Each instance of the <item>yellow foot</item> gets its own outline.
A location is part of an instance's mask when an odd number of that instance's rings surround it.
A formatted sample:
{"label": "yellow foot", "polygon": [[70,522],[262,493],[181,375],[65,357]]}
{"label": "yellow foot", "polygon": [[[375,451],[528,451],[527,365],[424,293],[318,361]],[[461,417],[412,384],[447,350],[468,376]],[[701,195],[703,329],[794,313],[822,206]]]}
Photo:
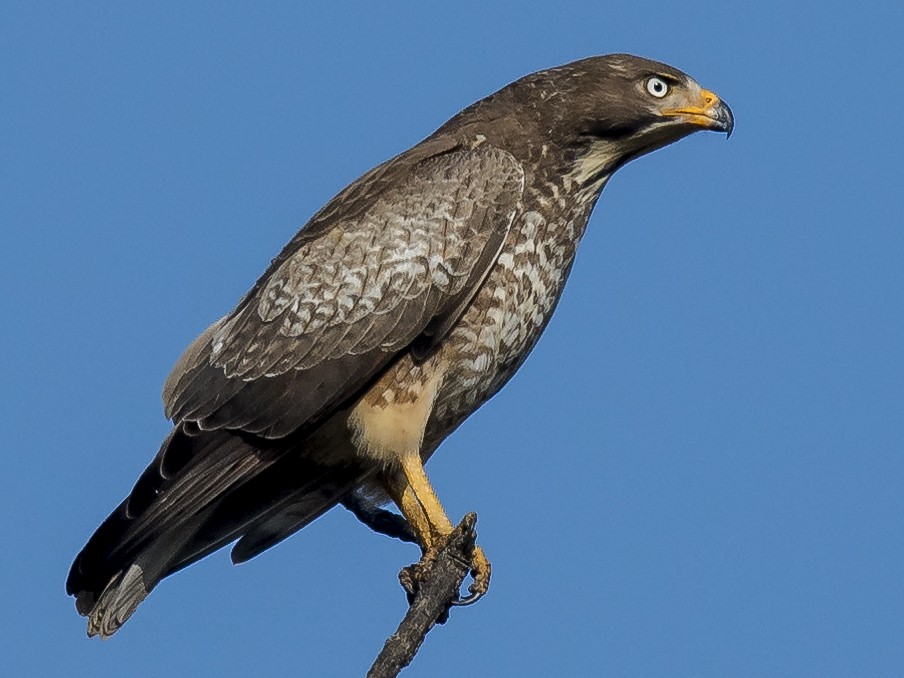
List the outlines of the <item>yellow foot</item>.
{"label": "yellow foot", "polygon": [[[475,603],[487,592],[491,575],[491,565],[480,547],[475,545],[471,551],[468,563],[469,570],[473,580],[468,589],[469,595],[451,602],[451,605],[463,606]],[[399,580],[407,594],[409,604],[412,602],[421,584],[427,580],[434,565],[438,554],[442,547],[426,550],[419,562],[402,569],[399,575]]]}
{"label": "yellow foot", "polygon": [[409,605],[412,602],[421,584],[426,581],[435,562],[438,551],[434,549],[428,549],[422,556],[420,561],[402,569],[399,574],[400,583],[407,593]]}
{"label": "yellow foot", "polygon": [[468,589],[470,595],[452,602],[453,605],[462,606],[470,605],[476,602],[485,595],[488,589],[491,576],[492,568],[481,547],[475,545],[472,550],[470,564],[470,573],[473,580]]}

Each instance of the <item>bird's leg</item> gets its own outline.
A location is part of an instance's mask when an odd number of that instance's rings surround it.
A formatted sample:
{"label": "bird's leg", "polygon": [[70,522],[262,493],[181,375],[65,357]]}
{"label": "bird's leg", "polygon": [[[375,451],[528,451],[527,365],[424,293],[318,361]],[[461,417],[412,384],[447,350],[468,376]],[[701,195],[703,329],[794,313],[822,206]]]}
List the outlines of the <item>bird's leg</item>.
{"label": "bird's leg", "polygon": [[[405,454],[401,459],[402,478],[397,478],[401,482],[392,489],[393,498],[413,529],[423,550],[423,557],[419,563],[402,574],[403,583],[410,594],[419,579],[426,575],[439,549],[445,542],[453,530],[453,526],[434,491],[427,476],[419,454]],[[482,549],[475,545],[470,555],[469,565],[473,581],[469,588],[471,595],[460,603],[469,604],[486,594],[491,574],[491,566]]]}
{"label": "bird's leg", "polygon": [[356,494],[352,494],[342,501],[343,506],[354,514],[356,518],[376,532],[410,543],[418,543],[417,537],[406,519],[402,516],[382,508]]}

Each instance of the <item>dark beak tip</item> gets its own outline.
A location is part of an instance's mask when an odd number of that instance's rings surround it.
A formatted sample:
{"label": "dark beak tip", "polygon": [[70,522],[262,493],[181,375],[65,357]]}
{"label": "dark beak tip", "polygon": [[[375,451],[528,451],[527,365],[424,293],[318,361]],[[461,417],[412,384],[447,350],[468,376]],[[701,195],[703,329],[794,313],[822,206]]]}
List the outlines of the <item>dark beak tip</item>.
{"label": "dark beak tip", "polygon": [[734,116],[729,106],[724,101],[720,103],[719,114],[718,118],[722,126],[721,131],[726,132],[726,140],[731,137],[734,127]]}

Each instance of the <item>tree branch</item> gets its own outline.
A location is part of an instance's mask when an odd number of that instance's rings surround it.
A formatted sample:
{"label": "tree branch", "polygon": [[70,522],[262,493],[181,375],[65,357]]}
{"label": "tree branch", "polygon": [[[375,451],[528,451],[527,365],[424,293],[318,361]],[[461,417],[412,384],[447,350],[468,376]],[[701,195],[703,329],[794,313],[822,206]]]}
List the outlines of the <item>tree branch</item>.
{"label": "tree branch", "polygon": [[420,583],[407,613],[395,633],[389,637],[368,673],[366,678],[394,678],[405,667],[410,664],[430,629],[438,622],[445,622],[450,607],[458,598],[460,588],[469,570],[471,555],[476,539],[476,513],[469,513],[453,531],[445,546],[441,549],[430,570]]}

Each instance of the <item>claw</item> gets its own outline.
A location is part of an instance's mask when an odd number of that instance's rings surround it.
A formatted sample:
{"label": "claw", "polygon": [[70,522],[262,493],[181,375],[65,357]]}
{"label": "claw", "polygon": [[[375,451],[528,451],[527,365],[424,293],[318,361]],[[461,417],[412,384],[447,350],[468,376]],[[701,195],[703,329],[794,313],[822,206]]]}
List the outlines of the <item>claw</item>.
{"label": "claw", "polygon": [[459,606],[466,606],[474,604],[485,595],[488,589],[491,573],[491,566],[483,552],[479,547],[475,546],[472,552],[471,557],[470,571],[473,581],[469,588],[469,595],[462,597],[457,600],[451,602],[452,605]]}
{"label": "claw", "polygon": [[413,602],[420,584],[429,572],[435,559],[435,555],[431,553],[425,553],[419,562],[403,568],[399,573],[399,579],[402,586],[406,593],[409,605]]}
{"label": "claw", "polygon": [[[469,571],[473,581],[468,588],[469,594],[464,596],[458,595],[449,604],[438,623],[444,623],[450,606],[468,606],[474,604],[484,596],[488,590],[492,568],[482,549],[474,544],[474,525],[477,516],[473,513],[465,516],[458,530],[468,530],[471,535],[470,541],[457,545],[455,549],[449,550],[448,555]],[[447,544],[446,540],[453,536],[447,535],[436,540],[432,548],[425,548],[420,561],[403,569],[399,574],[400,581],[407,595],[409,605],[413,602],[421,583],[428,577],[436,559]],[[435,546],[440,543],[440,547]]]}
{"label": "claw", "polygon": [[453,606],[468,606],[475,603],[485,595],[486,591],[472,591],[466,596],[449,602]]}

